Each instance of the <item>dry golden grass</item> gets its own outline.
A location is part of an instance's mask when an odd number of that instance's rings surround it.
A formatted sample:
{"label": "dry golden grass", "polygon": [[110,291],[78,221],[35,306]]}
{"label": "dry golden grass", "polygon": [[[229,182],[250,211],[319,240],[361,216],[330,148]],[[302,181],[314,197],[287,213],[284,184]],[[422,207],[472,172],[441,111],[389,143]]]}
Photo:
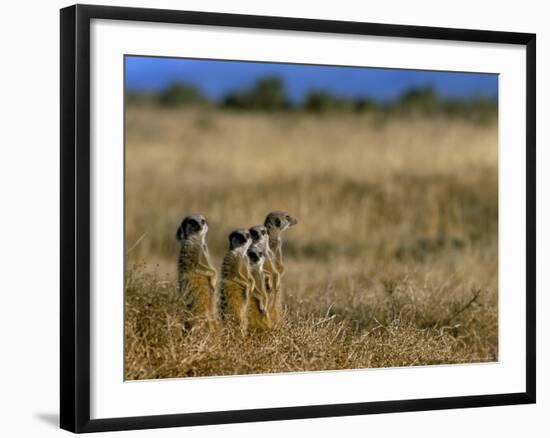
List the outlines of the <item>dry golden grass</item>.
{"label": "dry golden grass", "polygon": [[[126,243],[127,247],[126,328],[126,379],[135,379],[418,365],[496,361],[498,349],[497,304],[498,211],[497,122],[481,125],[443,119],[385,119],[370,115],[313,116],[302,114],[244,114],[207,110],[167,110],[129,107],[126,122]],[[261,223],[267,212],[275,209],[288,210],[300,220],[298,226],[286,232],[284,253],[287,271],[283,280],[287,306],[284,325],[271,332],[242,337],[224,330],[213,334],[199,328],[189,331],[182,330],[183,310],[174,292],[176,247],[175,231],[185,213],[202,212],[209,220],[208,245],[219,267],[230,229]]]}

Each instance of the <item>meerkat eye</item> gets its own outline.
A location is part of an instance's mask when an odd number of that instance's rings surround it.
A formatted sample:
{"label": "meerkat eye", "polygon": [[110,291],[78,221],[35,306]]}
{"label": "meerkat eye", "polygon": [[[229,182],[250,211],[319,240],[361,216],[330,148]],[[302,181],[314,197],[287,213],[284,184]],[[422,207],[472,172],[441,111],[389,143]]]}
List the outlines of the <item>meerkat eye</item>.
{"label": "meerkat eye", "polygon": [[258,237],[258,233],[254,230],[253,229],[250,233],[253,239],[257,239]]}
{"label": "meerkat eye", "polygon": [[262,229],[261,234],[264,235],[266,234],[266,230],[264,229]]}
{"label": "meerkat eye", "polygon": [[235,232],[234,232],[230,234],[229,239],[230,243],[232,247],[237,247],[243,245],[245,241],[243,234]]}
{"label": "meerkat eye", "polygon": [[275,225],[278,227],[282,226],[281,225],[281,220],[278,218],[276,218],[275,221]]}

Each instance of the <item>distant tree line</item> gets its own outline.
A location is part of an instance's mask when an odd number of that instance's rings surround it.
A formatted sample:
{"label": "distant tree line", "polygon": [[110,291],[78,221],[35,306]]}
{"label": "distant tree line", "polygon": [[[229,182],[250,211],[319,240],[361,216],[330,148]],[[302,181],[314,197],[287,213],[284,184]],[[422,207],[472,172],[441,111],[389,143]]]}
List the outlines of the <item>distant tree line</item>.
{"label": "distant tree line", "polygon": [[262,111],[267,112],[290,111],[299,111],[320,114],[377,112],[391,114],[425,114],[432,115],[441,114],[452,117],[458,117],[481,121],[491,120],[497,113],[497,100],[485,97],[465,98],[446,98],[438,94],[433,87],[419,87],[407,89],[398,99],[388,103],[381,103],[365,97],[356,98],[337,95],[324,90],[310,90],[301,102],[292,102],[281,78],[274,76],[267,76],[258,79],[252,86],[247,89],[228,92],[220,101],[212,101],[198,88],[191,84],[176,82],[158,92],[143,92],[129,91],[126,96],[128,105],[149,105],[153,104],[168,108],[200,105],[238,111]]}

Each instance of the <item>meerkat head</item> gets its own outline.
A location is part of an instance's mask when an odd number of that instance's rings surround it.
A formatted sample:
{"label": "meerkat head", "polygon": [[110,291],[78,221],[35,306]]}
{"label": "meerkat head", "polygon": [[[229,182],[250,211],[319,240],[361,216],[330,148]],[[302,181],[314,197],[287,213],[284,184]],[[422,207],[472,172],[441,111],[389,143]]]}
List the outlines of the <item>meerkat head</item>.
{"label": "meerkat head", "polygon": [[265,248],[268,242],[268,238],[269,238],[266,226],[261,225],[257,225],[250,228],[249,231],[254,245],[256,245],[261,248]]}
{"label": "meerkat head", "polygon": [[264,223],[270,238],[277,238],[282,232],[298,223],[296,219],[287,213],[282,211],[274,211],[267,215]]}
{"label": "meerkat head", "polygon": [[262,270],[265,259],[265,254],[255,243],[248,249],[247,254],[250,265],[259,270]]}
{"label": "meerkat head", "polygon": [[201,214],[192,214],[185,217],[177,231],[176,237],[179,242],[187,240],[202,242],[204,239],[208,230],[208,224],[206,218]]}
{"label": "meerkat head", "polygon": [[229,238],[229,250],[240,253],[245,255],[252,242],[252,238],[248,229],[236,229],[230,233]]}

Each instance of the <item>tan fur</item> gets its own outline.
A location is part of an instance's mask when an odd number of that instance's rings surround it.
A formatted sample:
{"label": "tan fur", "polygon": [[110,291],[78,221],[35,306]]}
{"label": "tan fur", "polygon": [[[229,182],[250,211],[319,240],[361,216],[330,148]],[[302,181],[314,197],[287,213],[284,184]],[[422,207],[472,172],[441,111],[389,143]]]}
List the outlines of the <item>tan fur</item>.
{"label": "tan fur", "polygon": [[[266,226],[260,225],[249,228],[254,242],[253,247],[262,254],[263,259],[261,265],[257,264],[251,263],[252,271],[256,281],[256,287],[249,305],[249,324],[261,330],[265,330],[273,327],[272,314],[277,312],[272,311],[274,300],[276,296],[276,292],[280,287],[280,275],[275,266],[274,255],[269,245]],[[257,287],[260,283],[262,287]]]}
{"label": "tan fur", "polygon": [[[282,272],[277,268],[271,252],[268,245],[266,255],[266,260],[263,269],[266,276],[269,277],[269,286],[267,289],[268,294],[272,294],[274,290],[279,290],[280,286]],[[284,272],[284,267],[282,267],[282,268]]]}
{"label": "tan fur", "polygon": [[285,271],[285,267],[283,263],[282,246],[282,235],[284,231],[297,224],[297,220],[284,211],[273,211],[267,215],[264,224],[268,232],[269,238],[268,245],[271,250],[272,256],[272,266],[277,275],[274,279],[273,289],[270,298],[268,309],[269,316],[271,321],[274,326],[280,323],[283,313],[283,293],[281,287],[281,279]]}
{"label": "tan fur", "polygon": [[282,304],[281,281],[281,273],[277,268],[275,263],[272,257],[266,257],[266,261],[264,265],[264,272],[266,280],[266,290],[268,294],[268,301],[267,312],[271,327],[275,326],[281,321],[283,302]]}
{"label": "tan fur", "polygon": [[272,290],[273,287],[271,274],[260,267],[252,265],[251,269],[253,277],[255,281],[255,286],[251,294],[251,295],[248,307],[248,324],[250,328],[261,330],[267,330],[273,327],[272,325],[268,311],[269,305],[269,299],[268,290]]}
{"label": "tan fur", "polygon": [[272,256],[269,259],[269,264],[267,260],[264,269],[270,272],[271,277],[273,280],[269,292],[268,313],[271,324],[275,326],[280,323],[283,311],[283,295],[281,285],[281,279],[284,273],[285,269],[282,259],[280,247],[276,247],[275,251],[271,252]]}
{"label": "tan fur", "polygon": [[240,328],[241,332],[246,332],[248,326],[247,311],[250,296],[255,284],[254,279],[251,274],[246,254],[232,251],[228,251],[223,260],[220,287],[220,310],[223,320]]}
{"label": "tan fur", "polygon": [[190,320],[195,320],[206,321],[211,328],[215,327],[217,318],[216,311],[216,294],[215,290],[216,282],[216,272],[211,263],[208,251],[205,245],[199,242],[189,241],[184,241],[181,245],[178,260],[178,290],[183,296],[186,307],[190,315]]}

